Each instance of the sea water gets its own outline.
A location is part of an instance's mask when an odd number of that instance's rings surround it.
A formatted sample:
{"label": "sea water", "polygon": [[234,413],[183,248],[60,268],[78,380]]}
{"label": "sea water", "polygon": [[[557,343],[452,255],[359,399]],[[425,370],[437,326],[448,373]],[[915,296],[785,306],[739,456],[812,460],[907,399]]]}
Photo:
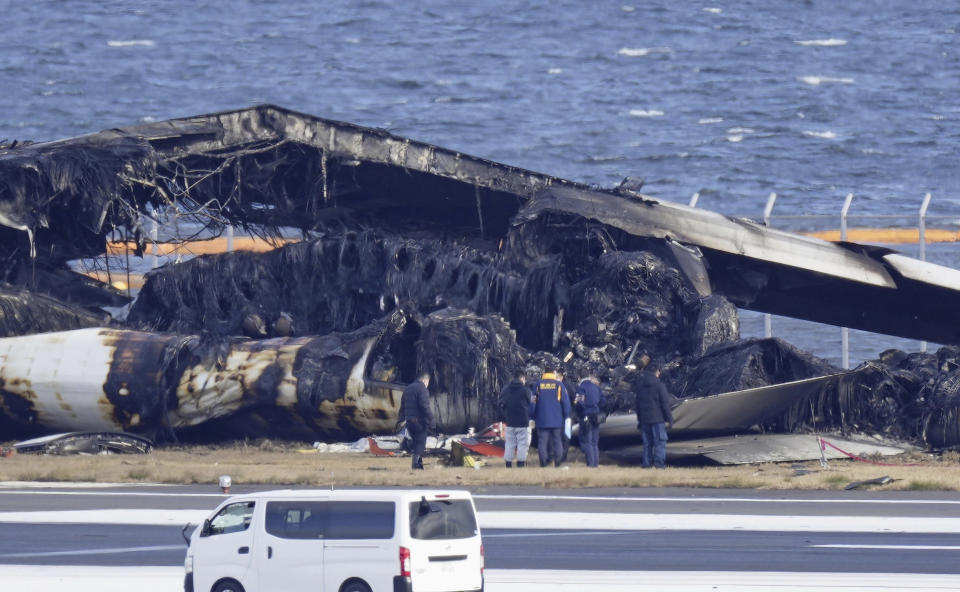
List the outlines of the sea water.
{"label": "sea water", "polygon": [[[505,0],[389,2],[376,0],[192,1],[0,0],[0,139],[53,140],[121,126],[271,103],[319,116],[374,127],[504,163],[608,188],[628,176],[644,179],[643,193],[686,204],[697,193],[697,206],[736,216],[761,219],[770,193],[778,194],[769,224],[795,230],[837,229],[844,196],[853,193],[849,226],[915,226],[923,195],[932,194],[929,227],[955,228],[960,217],[960,47],[960,3],[936,0],[640,1]],[[772,321],[773,335],[839,363],[841,329],[777,317]],[[887,346],[918,350],[920,343],[851,331],[851,362],[871,358]],[[928,245],[927,259],[960,268],[957,245]],[[763,315],[743,313],[743,335],[763,335]],[[894,247],[916,257],[916,245]]]}

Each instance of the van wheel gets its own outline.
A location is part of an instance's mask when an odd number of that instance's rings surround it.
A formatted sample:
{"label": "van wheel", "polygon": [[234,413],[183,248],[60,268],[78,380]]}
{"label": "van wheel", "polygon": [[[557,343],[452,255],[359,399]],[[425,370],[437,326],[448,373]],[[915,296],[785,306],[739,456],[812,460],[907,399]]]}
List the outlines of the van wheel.
{"label": "van wheel", "polygon": [[218,583],[212,590],[212,592],[244,592],[243,588],[238,582],[231,580],[226,580]]}
{"label": "van wheel", "polygon": [[349,582],[342,587],[341,586],[340,592],[371,592],[371,589],[364,582],[355,580]]}

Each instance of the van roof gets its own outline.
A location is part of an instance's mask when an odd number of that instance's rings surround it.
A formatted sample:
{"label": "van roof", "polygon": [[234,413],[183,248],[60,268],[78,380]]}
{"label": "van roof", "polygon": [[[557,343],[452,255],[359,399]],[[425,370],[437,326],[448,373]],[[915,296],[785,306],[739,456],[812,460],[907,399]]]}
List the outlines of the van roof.
{"label": "van roof", "polygon": [[468,499],[472,497],[469,491],[461,490],[405,489],[287,489],[285,490],[273,490],[234,495],[230,499],[269,499],[310,498],[340,500],[401,500],[418,501],[424,496],[432,499],[441,498]]}

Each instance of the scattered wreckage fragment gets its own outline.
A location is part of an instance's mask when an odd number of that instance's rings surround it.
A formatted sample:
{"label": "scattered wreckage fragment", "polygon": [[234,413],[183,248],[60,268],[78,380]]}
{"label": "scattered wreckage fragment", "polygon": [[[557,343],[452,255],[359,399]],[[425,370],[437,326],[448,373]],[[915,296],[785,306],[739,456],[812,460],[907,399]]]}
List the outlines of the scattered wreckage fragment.
{"label": "scattered wreckage fragment", "polygon": [[55,434],[19,442],[14,445],[14,449],[21,454],[48,454],[52,455],[93,454],[148,454],[155,446],[151,440],[134,434],[111,432],[69,432],[67,433]]}
{"label": "scattered wreckage fragment", "polygon": [[[667,445],[667,457],[671,463],[699,462],[705,460],[722,465],[747,464],[769,462],[805,461],[847,459],[843,454],[834,451],[820,452],[817,436],[810,434],[747,434],[691,439],[682,439],[682,434],[676,435],[678,439],[669,441]],[[895,446],[857,440],[832,437],[832,441],[860,456],[869,455],[892,456],[903,454],[908,449],[901,445]],[[629,445],[606,450],[606,454],[616,461],[640,465],[642,457],[642,445]]]}

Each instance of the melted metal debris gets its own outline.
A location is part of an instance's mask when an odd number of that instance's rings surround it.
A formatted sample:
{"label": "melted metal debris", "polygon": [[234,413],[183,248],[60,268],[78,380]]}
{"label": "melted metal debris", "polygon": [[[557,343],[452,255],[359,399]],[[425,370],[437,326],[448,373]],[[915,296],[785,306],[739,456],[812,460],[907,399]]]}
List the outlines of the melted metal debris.
{"label": "melted metal debris", "polygon": [[16,443],[14,446],[17,452],[23,454],[43,454],[60,455],[83,454],[148,454],[154,446],[153,442],[143,437],[127,433],[105,432],[72,432],[51,435]]}

